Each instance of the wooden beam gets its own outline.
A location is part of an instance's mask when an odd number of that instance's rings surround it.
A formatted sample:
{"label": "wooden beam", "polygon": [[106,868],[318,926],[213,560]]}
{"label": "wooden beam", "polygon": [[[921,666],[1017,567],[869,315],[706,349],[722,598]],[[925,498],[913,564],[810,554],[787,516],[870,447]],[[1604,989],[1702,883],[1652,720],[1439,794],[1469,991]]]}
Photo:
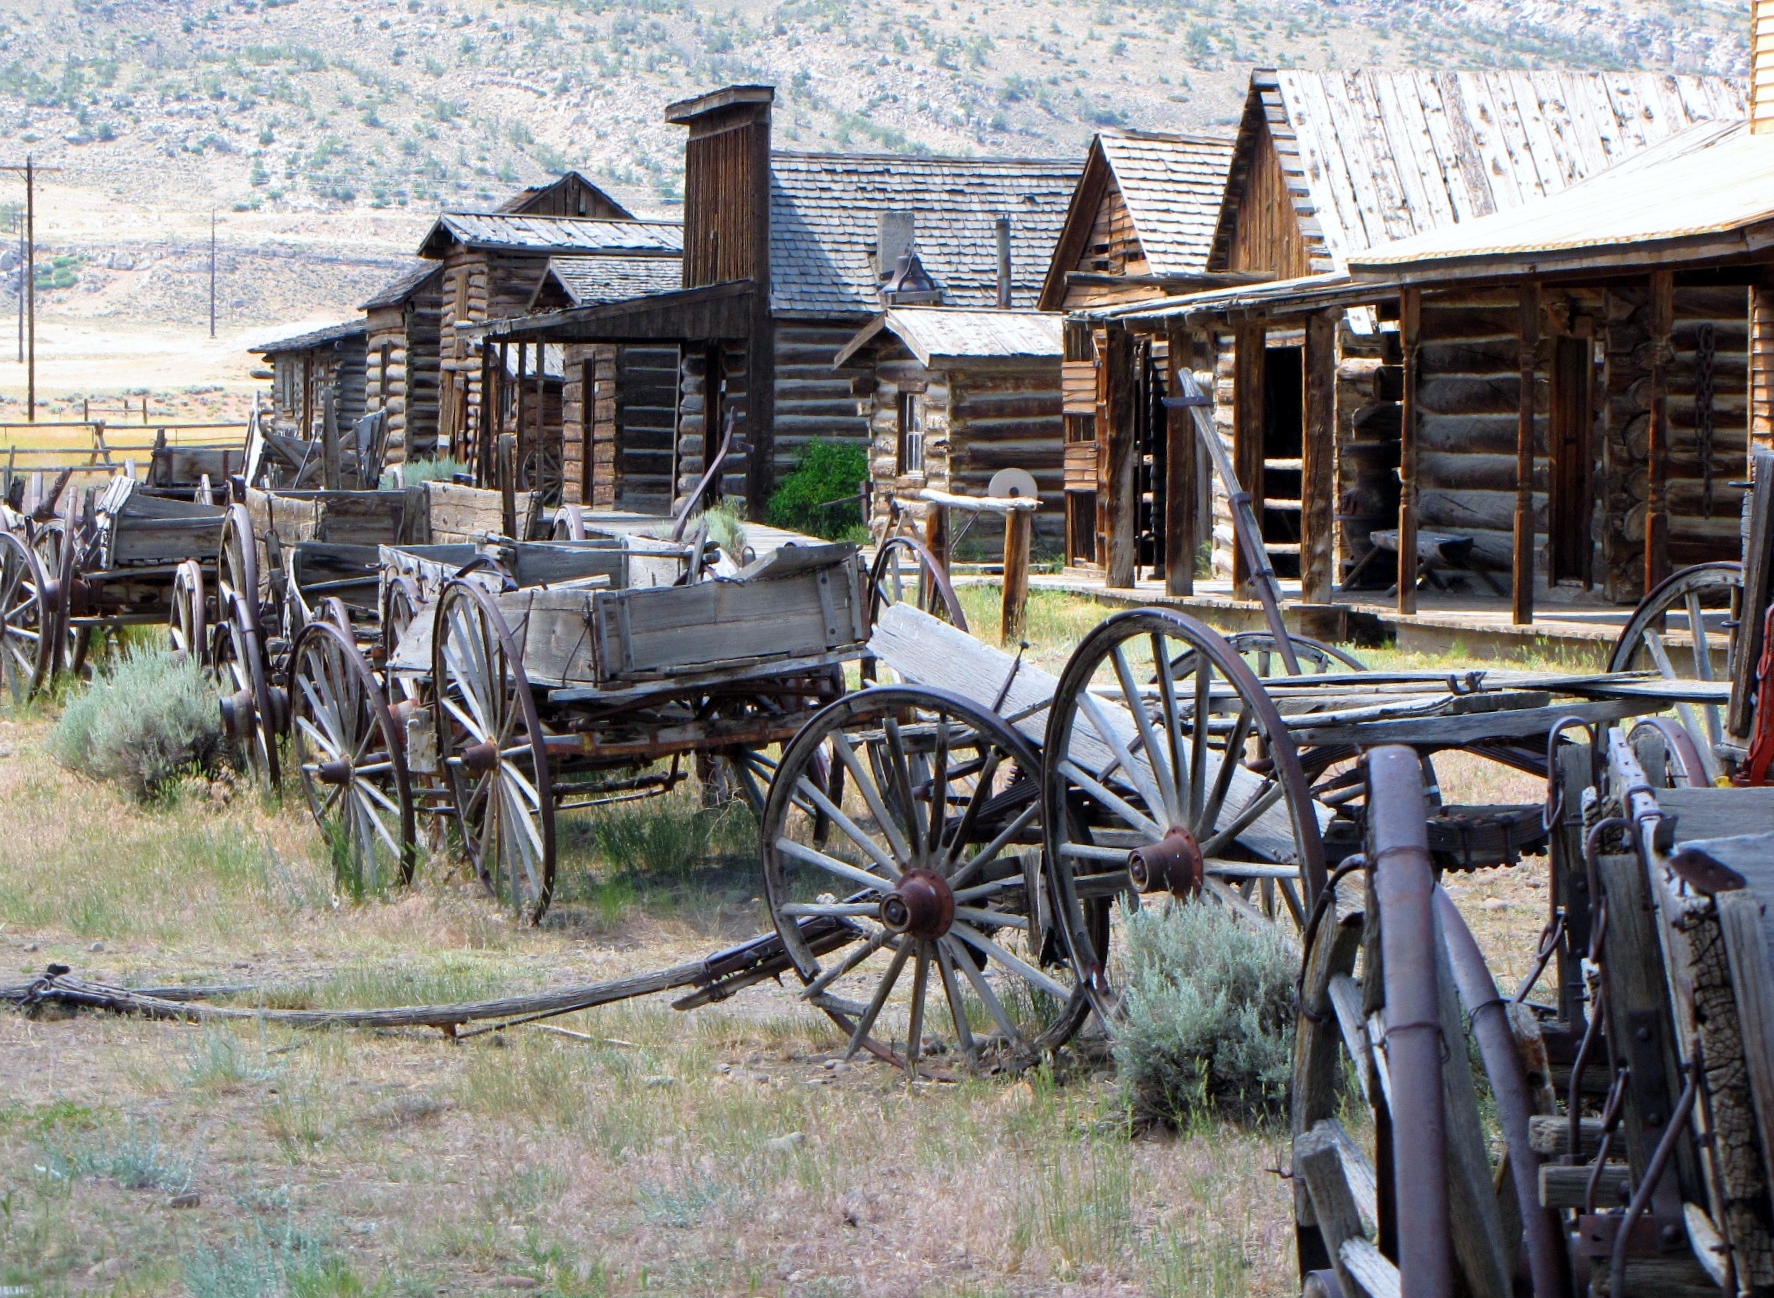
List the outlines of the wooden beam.
{"label": "wooden beam", "polygon": [[1125,329],[1111,326],[1099,349],[1099,364],[1102,380],[1099,385],[1098,437],[1105,442],[1104,474],[1107,499],[1105,581],[1110,588],[1132,588],[1135,578],[1137,501],[1135,497],[1135,467],[1132,387],[1135,377],[1131,338]]}
{"label": "wooden beam", "polygon": [[1516,497],[1513,534],[1514,546],[1512,608],[1513,622],[1518,625],[1532,624],[1534,601],[1534,546],[1533,483],[1536,440],[1535,421],[1539,296],[1538,282],[1531,282],[1521,288],[1518,305],[1518,331],[1519,391],[1516,460]]}
{"label": "wooden beam", "polygon": [[1669,270],[1652,273],[1649,305],[1652,360],[1649,382],[1649,410],[1644,589],[1647,593],[1669,573],[1668,463],[1669,428],[1668,415],[1668,365],[1673,317],[1674,275]]}
{"label": "wooden beam", "polygon": [[[1193,595],[1195,539],[1195,473],[1196,457],[1193,419],[1190,410],[1174,407],[1166,409],[1166,468],[1164,530],[1164,560],[1167,595],[1184,596]],[[1191,332],[1174,326],[1168,332],[1167,393],[1173,398],[1181,395],[1180,372],[1192,364],[1194,338]]]}
{"label": "wooden beam", "polygon": [[1752,449],[1774,450],[1774,270],[1763,270],[1763,280],[1752,287],[1750,299],[1750,408],[1749,431]]}
{"label": "wooden beam", "polygon": [[[1264,396],[1266,334],[1264,323],[1240,325],[1235,332],[1233,465],[1242,489],[1249,494],[1259,525],[1262,519],[1263,484]],[[1235,599],[1254,599],[1250,583],[1250,573],[1244,555],[1234,546],[1233,565]]]}
{"label": "wooden beam", "polygon": [[1334,577],[1335,464],[1337,443],[1336,408],[1337,330],[1341,312],[1327,311],[1313,314],[1306,322],[1304,358],[1304,407],[1301,542],[1302,599],[1309,604],[1330,604]]}
{"label": "wooden beam", "polygon": [[1397,612],[1408,615],[1416,614],[1417,515],[1416,484],[1418,425],[1421,413],[1418,394],[1421,334],[1421,289],[1407,288],[1400,293],[1400,323],[1404,370],[1404,392],[1401,417],[1398,577]]}

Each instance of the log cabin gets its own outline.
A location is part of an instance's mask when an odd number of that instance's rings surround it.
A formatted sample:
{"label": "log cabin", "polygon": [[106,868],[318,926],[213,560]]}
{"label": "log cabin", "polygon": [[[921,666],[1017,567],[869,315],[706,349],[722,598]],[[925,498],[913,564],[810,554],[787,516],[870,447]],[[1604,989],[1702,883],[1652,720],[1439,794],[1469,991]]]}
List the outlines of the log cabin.
{"label": "log cabin", "polygon": [[[1206,273],[1233,152],[1231,139],[1105,130],[1091,144],[1038,302],[1042,310],[1076,312],[1148,300],[1228,282],[1229,278]],[[1070,566],[1100,572],[1110,536],[1108,477],[1120,467],[1110,463],[1110,440],[1098,438],[1097,346],[1107,340],[1101,330],[1077,323],[1067,330],[1065,360],[1063,552]],[[1135,555],[1147,564],[1161,564],[1154,519],[1162,519],[1166,481],[1163,407],[1149,399],[1136,402],[1131,424]],[[1153,336],[1129,362],[1136,367],[1135,392],[1148,395],[1161,390],[1168,359],[1166,338]],[[1202,448],[1186,479],[1203,486],[1210,481]]]}
{"label": "log cabin", "polygon": [[[868,373],[859,407],[870,428],[871,530],[883,536],[903,512],[921,518],[924,507],[894,508],[928,488],[959,495],[984,496],[994,474],[1005,468],[1023,468],[1035,477],[1043,508],[1035,516],[1036,550],[1058,553],[1064,538],[1060,372],[1063,315],[1052,312],[895,305],[874,318],[834,358],[833,369],[863,368]],[[995,556],[1003,536],[986,528],[971,549],[956,546],[956,557]]]}
{"label": "log cabin", "polygon": [[419,260],[362,304],[366,334],[366,408],[388,412],[388,464],[434,457],[437,448],[440,369],[439,337],[442,306],[442,270],[434,262]]}
{"label": "log cabin", "polygon": [[[612,303],[547,311],[488,331],[494,340],[676,349],[675,434],[669,478],[674,501],[695,490],[731,419],[735,443],[708,491],[742,500],[749,515],[760,518],[777,476],[810,437],[868,441],[868,423],[858,411],[860,365],[833,369],[833,359],[883,308],[882,289],[913,247],[944,305],[1034,307],[1077,176],[1076,163],[1036,160],[791,153],[771,149],[772,87],[732,86],[668,106],[665,120],[686,127],[684,267],[680,289]],[[566,435],[589,448],[562,457],[592,464],[626,462],[628,453],[607,442],[617,424],[597,418],[602,388]]]}
{"label": "log cabin", "polygon": [[[439,444],[471,462],[481,481],[493,479],[492,451],[499,430],[486,418],[492,409],[512,408],[524,429],[529,430],[531,409],[522,383],[482,412],[483,386],[496,375],[515,371],[535,377],[534,345],[520,341],[515,362],[506,344],[496,353],[482,345],[476,330],[487,323],[525,314],[551,259],[560,256],[658,259],[662,256],[682,256],[682,226],[672,222],[500,212],[441,214],[420,245],[419,256],[442,264]],[[561,457],[523,446],[519,462],[559,467]],[[564,485],[554,479],[519,485],[522,490],[540,490],[557,501]],[[558,423],[547,430],[546,438],[560,440]]]}
{"label": "log cabin", "polygon": [[[1134,383],[1114,377],[1139,340],[1166,336],[1172,357],[1167,387],[1174,397],[1184,365],[1207,377],[1242,486],[1253,498],[1273,563],[1284,575],[1299,575],[1306,603],[1327,603],[1336,579],[1363,564],[1374,533],[1395,521],[1402,363],[1397,297],[1340,291],[1352,259],[1386,244],[1532,204],[1640,155],[1651,156],[1684,133],[1742,119],[1743,90],[1726,79],[1645,73],[1368,71],[1316,73],[1288,70],[1254,72],[1208,265],[1209,272],[1278,277],[1306,294],[1237,286],[1087,313],[1079,318],[1105,330],[1112,354],[1097,376],[1113,419],[1126,421],[1115,395]],[[1477,314],[1424,356],[1419,400],[1455,420],[1507,419],[1518,369],[1495,343],[1481,302]],[[1425,502],[1425,527],[1474,535],[1477,563],[1512,565],[1508,527],[1479,526],[1480,477],[1514,463],[1506,456],[1483,465],[1469,458],[1425,465],[1426,476],[1449,470]],[[1211,532],[1214,574],[1243,581],[1223,492],[1216,491],[1213,520],[1187,516],[1201,494],[1173,493],[1161,519],[1167,590],[1180,595],[1193,590],[1185,547]],[[1730,371],[1742,369],[1742,305],[1723,292],[1686,294],[1673,308],[1685,322],[1677,336],[1696,336],[1708,325],[1722,387],[1714,396],[1730,408]],[[1139,509],[1129,481],[1111,477],[1109,583],[1130,583],[1143,556],[1132,543]],[[1611,372],[1621,391],[1595,394],[1590,408],[1622,426],[1632,422],[1635,387],[1622,355]],[[1555,582],[1583,567],[1591,585],[1619,591],[1621,582],[1565,552]],[[1166,439],[1173,447],[1193,442],[1189,413],[1173,407]],[[1620,301],[1599,308],[1646,323],[1643,306]],[[1481,426],[1455,422],[1442,430],[1462,440]],[[1577,344],[1571,342],[1563,363],[1575,377]]]}
{"label": "log cabin", "polygon": [[264,357],[273,374],[271,408],[274,431],[310,440],[320,437],[325,408],[330,398],[338,428],[350,425],[365,413],[367,331],[362,321],[349,321],[268,343],[251,350]]}

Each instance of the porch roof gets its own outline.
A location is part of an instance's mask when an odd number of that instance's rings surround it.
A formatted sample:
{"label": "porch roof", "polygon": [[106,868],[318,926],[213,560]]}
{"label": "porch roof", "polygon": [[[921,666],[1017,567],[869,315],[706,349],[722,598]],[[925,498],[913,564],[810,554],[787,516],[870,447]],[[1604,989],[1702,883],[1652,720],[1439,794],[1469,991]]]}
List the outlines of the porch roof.
{"label": "porch roof", "polygon": [[1047,312],[912,306],[889,309],[865,326],[836,356],[832,368],[843,368],[856,353],[884,331],[895,335],[926,366],[971,359],[996,360],[1059,359],[1063,353],[1062,314]]}
{"label": "porch roof", "polygon": [[1397,294],[1399,280],[1380,276],[1356,278],[1344,272],[1334,272],[1143,301],[1078,313],[1080,319],[1115,322],[1136,327],[1151,327],[1209,319],[1263,318],[1369,305]]}

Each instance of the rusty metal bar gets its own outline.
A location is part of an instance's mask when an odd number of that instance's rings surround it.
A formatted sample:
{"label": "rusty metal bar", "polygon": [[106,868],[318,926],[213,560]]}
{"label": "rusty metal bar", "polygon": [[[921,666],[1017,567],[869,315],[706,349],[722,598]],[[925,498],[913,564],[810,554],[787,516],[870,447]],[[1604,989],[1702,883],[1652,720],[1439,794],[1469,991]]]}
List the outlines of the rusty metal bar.
{"label": "rusty metal bar", "polygon": [[1509,1020],[1509,1012],[1469,927],[1444,888],[1435,888],[1435,905],[1459,995],[1470,1020],[1497,1108],[1498,1119],[1507,1144],[1511,1173],[1524,1227],[1526,1248],[1535,1298],[1565,1298],[1567,1269],[1563,1262],[1556,1211],[1540,1207],[1538,1169],[1542,1159],[1532,1148],[1528,1126],[1533,1106],[1522,1061]]}
{"label": "rusty metal bar", "polygon": [[1368,756],[1370,858],[1380,919],[1386,1030],[1384,1043],[1391,1082],[1392,1165],[1400,1273],[1404,1292],[1415,1298],[1444,1298],[1451,1293],[1451,1244],[1440,1016],[1433,902],[1434,883],[1427,838],[1427,809],[1420,758],[1409,746],[1388,745],[1375,748]]}

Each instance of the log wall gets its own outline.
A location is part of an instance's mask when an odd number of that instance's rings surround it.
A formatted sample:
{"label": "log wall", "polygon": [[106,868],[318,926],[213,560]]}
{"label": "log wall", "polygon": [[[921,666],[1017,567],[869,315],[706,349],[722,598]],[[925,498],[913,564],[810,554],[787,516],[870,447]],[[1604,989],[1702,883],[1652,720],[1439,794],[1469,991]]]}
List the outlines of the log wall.
{"label": "log wall", "polygon": [[867,375],[867,368],[854,364],[836,370],[832,365],[835,357],[866,321],[841,319],[827,322],[781,321],[775,324],[774,440],[775,478],[778,482],[791,470],[797,450],[812,438],[863,443],[870,437],[868,421],[859,414],[853,383]]}
{"label": "log wall", "polygon": [[388,412],[388,463],[431,457],[436,452],[438,408],[440,295],[434,284],[402,303],[376,308],[368,312],[367,408]]}

